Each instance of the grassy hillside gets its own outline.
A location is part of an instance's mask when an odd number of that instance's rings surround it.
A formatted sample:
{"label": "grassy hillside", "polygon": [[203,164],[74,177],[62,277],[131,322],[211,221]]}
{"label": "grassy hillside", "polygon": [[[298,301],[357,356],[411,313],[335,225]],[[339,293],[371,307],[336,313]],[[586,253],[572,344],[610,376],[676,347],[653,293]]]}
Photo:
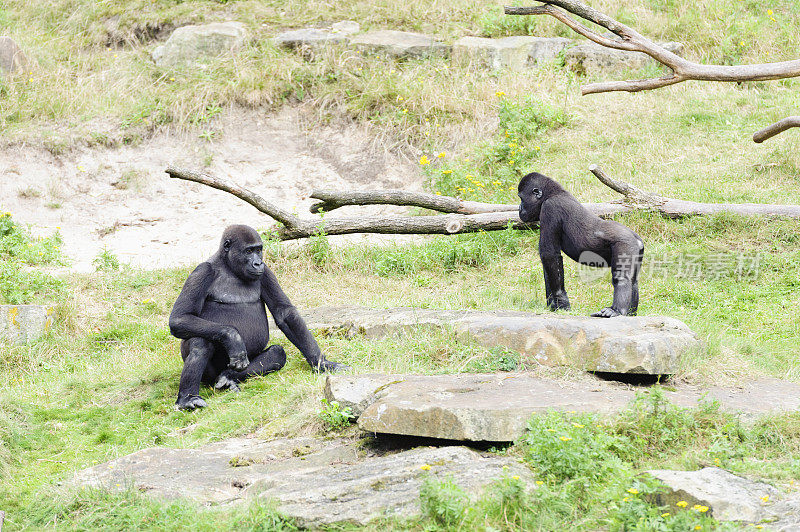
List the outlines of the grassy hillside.
{"label": "grassy hillside", "polygon": [[[612,176],[667,196],[700,201],[800,203],[800,137],[795,129],[757,146],[749,139],[754,131],[800,108],[799,80],[732,85],[690,82],[648,93],[579,96],[579,85],[588,82],[556,63],[534,71],[494,73],[453,67],[445,60],[395,63],[336,50],[310,61],[273,47],[269,39],[281,30],[352,19],[367,29],[389,28],[429,32],[451,42],[464,35],[498,36],[524,34],[574,36],[550,18],[504,18],[501,4],[466,1],[176,1],[7,0],[0,12],[0,34],[10,34],[38,63],[29,73],[0,80],[0,123],[4,143],[43,145],[57,155],[78,146],[134,144],[165,127],[213,138],[216,118],[233,106],[274,109],[300,105],[312,123],[362,121],[392,148],[433,163],[419,166],[433,191],[479,200],[512,202],[520,172],[538,170],[553,176],[583,201],[609,200],[615,195],[588,175],[587,165],[598,162]],[[211,407],[191,414],[172,411],[180,365],[177,341],[168,334],[166,318],[188,270],[137,271],[123,267],[109,254],[98,257],[96,274],[52,277],[47,268],[59,264],[58,237],[37,241],[4,212],[0,197],[0,303],[56,302],[56,323],[46,337],[28,346],[0,346],[0,499],[10,530],[69,529],[270,530],[293,527],[270,507],[251,506],[221,513],[186,503],[158,504],[131,492],[119,497],[55,487],[78,469],[152,445],[191,446],[252,432],[264,437],[327,432],[319,414],[322,383],[285,341],[290,361],[281,373],[247,383],[240,394],[203,392]],[[710,406],[679,412],[645,401],[619,419],[604,420],[592,438],[598,442],[592,461],[577,447],[570,449],[580,467],[566,472],[533,435],[509,450],[532,465],[545,487],[531,500],[509,482],[458,520],[437,518],[451,488],[433,483],[424,494],[431,514],[417,521],[380,523],[374,529],[530,529],[712,530],[717,523],[689,510],[666,516],[630,493],[637,473],[647,467],[695,468],[710,463],[767,480],[788,491],[800,477],[800,416],[794,412],[747,424]],[[675,378],[700,385],[741,383],[764,375],[800,381],[800,221],[715,216],[672,221],[643,212],[619,217],[646,240],[640,312],[678,317],[698,332],[708,349],[698,357],[684,360]],[[267,241],[267,259],[298,307],[328,304],[544,310],[542,271],[536,252],[537,233],[502,232],[437,239],[411,246],[333,248],[324,236],[299,249]],[[727,64],[795,59],[800,48],[800,4],[794,1],[719,0],[697,3],[668,0],[606,0],[591,4],[655,39],[682,41],[694,60]],[[513,354],[461,343],[447,334],[428,334],[375,341],[320,338],[325,354],[365,372],[452,372],[515,370],[520,362]],[[149,59],[149,51],[176,26],[221,20],[244,21],[252,37],[234,61],[220,60],[204,69],[159,70]],[[577,315],[603,308],[612,295],[609,281],[585,285],[569,262],[565,280]],[[618,467],[597,475],[608,460]],[[570,378],[570,371],[555,370],[550,374]]]}

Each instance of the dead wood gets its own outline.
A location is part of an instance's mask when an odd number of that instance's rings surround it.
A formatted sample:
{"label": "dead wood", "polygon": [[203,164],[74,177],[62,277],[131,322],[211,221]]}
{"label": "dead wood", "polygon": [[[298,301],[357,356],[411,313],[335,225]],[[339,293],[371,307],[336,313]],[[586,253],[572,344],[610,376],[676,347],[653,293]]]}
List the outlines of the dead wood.
{"label": "dead wood", "polygon": [[[550,15],[597,44],[616,49],[644,53],[673,71],[670,75],[656,78],[590,83],[581,88],[583,95],[606,92],[619,91],[635,92],[659,88],[689,80],[735,82],[773,80],[800,76],[800,60],[747,65],[709,65],[692,62],[673,53],[624,24],[576,0],[540,0],[544,5],[532,7],[519,7],[507,6],[503,9],[507,15]],[[782,121],[756,133],[753,140],[760,142],[792,127],[797,127],[796,117],[788,117],[789,125],[778,126]],[[569,13],[607,29],[618,37],[614,40],[600,34],[572,18]]]}
{"label": "dead wood", "polygon": [[795,127],[800,127],[800,116],[792,116],[785,118],[760,130],[753,135],[753,142],[760,143],[788,129]]}
{"label": "dead wood", "polygon": [[[491,204],[461,200],[457,198],[421,193],[408,193],[398,190],[349,191],[314,191],[310,196],[323,201],[310,208],[319,212],[321,204],[335,208],[346,205],[367,205],[382,204],[423,207],[447,213],[442,215],[416,216],[378,216],[301,218],[271,203],[257,194],[230,181],[205,173],[169,165],[166,171],[170,177],[195,182],[230,193],[277,221],[276,236],[282,240],[305,238],[321,234],[336,235],[359,233],[398,234],[454,234],[507,229],[509,225],[517,229],[533,229],[536,225],[520,222],[516,204]],[[584,203],[590,211],[601,217],[607,218],[617,213],[635,210],[651,210],[671,218],[727,212],[743,215],[754,215],[800,217],[800,206],[790,205],[700,203],[669,198],[641,190],[627,183],[610,178],[595,164],[589,170],[602,182],[625,197],[618,202]]]}

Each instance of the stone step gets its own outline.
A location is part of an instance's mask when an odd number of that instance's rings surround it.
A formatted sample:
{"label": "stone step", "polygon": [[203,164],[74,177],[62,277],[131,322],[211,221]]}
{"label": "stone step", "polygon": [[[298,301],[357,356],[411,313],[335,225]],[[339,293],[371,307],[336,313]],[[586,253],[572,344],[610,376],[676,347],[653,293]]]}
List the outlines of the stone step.
{"label": "stone step", "polygon": [[413,517],[420,514],[420,487],[427,477],[451,478],[475,499],[479,496],[483,487],[505,476],[517,476],[531,488],[535,487],[533,476],[527,467],[512,458],[477,452],[464,447],[418,448],[387,455],[366,457],[354,441],[299,438],[268,441],[240,437],[194,449],[147,449],[76,473],[72,484],[121,492],[132,487],[160,499],[186,498],[205,504],[235,503],[252,496],[276,501],[278,512],[295,519],[301,527],[310,528],[339,523],[362,525],[381,517]]}
{"label": "stone step", "polygon": [[369,338],[378,338],[393,334],[411,334],[420,329],[452,330],[459,340],[473,341],[488,348],[504,347],[522,354],[524,363],[531,365],[568,366],[587,371],[598,372],[662,375],[674,374],[678,371],[681,355],[699,353],[701,344],[697,336],[682,321],[662,316],[618,317],[611,319],[509,311],[441,310],[412,308],[374,309],[358,307],[319,307],[302,312],[308,326],[318,334],[364,335]]}
{"label": "stone step", "polygon": [[[499,374],[387,375],[328,375],[325,387],[326,398],[350,409],[358,418],[359,428],[370,432],[469,441],[511,442],[523,435],[529,416],[550,410],[607,414],[622,411],[635,397],[636,391],[631,387],[611,382],[588,378],[577,381],[566,381],[540,378],[527,373]],[[723,410],[750,415],[755,415],[797,410],[800,406],[800,385],[775,379],[762,379],[737,388],[714,387],[705,389],[685,385],[662,390],[667,400],[680,407],[696,407],[701,400],[717,400]]]}

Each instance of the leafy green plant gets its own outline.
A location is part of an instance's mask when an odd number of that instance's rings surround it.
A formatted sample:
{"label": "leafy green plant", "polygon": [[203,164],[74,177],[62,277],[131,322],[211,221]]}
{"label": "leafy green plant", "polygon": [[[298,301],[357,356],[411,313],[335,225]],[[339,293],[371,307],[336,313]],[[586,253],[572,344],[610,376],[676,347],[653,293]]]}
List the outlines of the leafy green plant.
{"label": "leafy green plant", "polygon": [[93,265],[95,266],[96,270],[102,272],[102,271],[109,272],[118,271],[121,265],[118,259],[114,253],[106,248],[104,248],[95,258],[93,261]]}
{"label": "leafy green plant", "polygon": [[428,516],[439,525],[448,528],[456,528],[464,519],[469,500],[468,496],[460,486],[451,478],[440,479],[428,476],[424,481],[420,490],[420,502],[423,513]]}
{"label": "leafy green plant", "polygon": [[330,261],[332,256],[330,243],[327,234],[321,230],[318,233],[310,237],[308,241],[306,250],[310,257],[312,262],[317,269],[324,270]]}
{"label": "leafy green plant", "polygon": [[323,423],[328,430],[333,431],[338,431],[343,429],[350,425],[355,418],[354,415],[349,407],[343,407],[336,401],[329,402],[327,399],[322,399],[322,410],[316,415]]}
{"label": "leafy green plant", "polygon": [[563,482],[576,479],[583,479],[591,483],[612,477],[616,473],[625,469],[625,465],[618,455],[618,450],[625,446],[625,442],[615,435],[611,434],[598,423],[595,416],[587,414],[572,415],[551,411],[544,415],[535,415],[529,420],[526,433],[522,439],[526,460],[545,478],[555,482]]}

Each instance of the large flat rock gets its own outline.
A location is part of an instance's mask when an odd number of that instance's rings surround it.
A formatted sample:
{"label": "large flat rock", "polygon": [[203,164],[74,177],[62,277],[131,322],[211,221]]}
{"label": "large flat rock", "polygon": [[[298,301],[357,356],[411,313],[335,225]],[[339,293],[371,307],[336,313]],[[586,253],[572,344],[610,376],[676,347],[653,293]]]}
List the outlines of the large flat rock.
{"label": "large flat rock", "polygon": [[25,343],[34,341],[42,335],[52,323],[51,315],[53,311],[52,307],[40,305],[0,305],[0,342],[17,343]]}
{"label": "large flat rock", "polygon": [[[541,378],[525,373],[500,374],[388,375],[328,375],[324,392],[328,399],[351,409],[363,431],[469,441],[514,441],[523,434],[529,417],[534,414],[554,410],[607,414],[622,411],[635,397],[635,390],[627,386],[598,379],[567,381]],[[733,388],[715,387],[704,389],[683,385],[670,390],[662,390],[667,400],[679,407],[696,407],[702,400],[717,400],[723,410],[741,414],[754,415],[795,410],[800,407],[800,385],[774,379],[764,379]]]}
{"label": "large flat rock", "polygon": [[769,530],[800,530],[800,497],[793,494],[787,496],[769,484],[744,478],[715,467],[707,467],[697,471],[651,470],[646,473],[664,483],[665,489],[650,496],[655,504],[675,508],[678,501],[686,501],[689,508],[698,505],[709,507],[708,514],[720,521],[733,521],[752,524],[767,521]]}
{"label": "large flat rock", "polygon": [[311,328],[322,334],[363,335],[374,339],[396,333],[410,333],[421,328],[434,329],[451,329],[460,338],[474,341],[486,347],[504,347],[522,353],[524,362],[551,366],[564,365],[588,371],[601,372],[662,375],[677,373],[681,355],[698,352],[702,346],[696,335],[680,320],[660,316],[618,317],[609,319],[551,314],[538,314],[514,311],[485,311],[439,310],[412,308],[375,309],[355,307],[320,307],[303,312],[304,317]]}
{"label": "large flat rock", "polygon": [[365,457],[363,451],[358,453],[354,442],[338,440],[324,442],[313,438],[285,439],[270,441],[245,438],[224,441],[196,449],[147,449],[77,473],[72,482],[77,485],[119,491],[132,487],[160,499],[186,498],[205,504],[235,503],[249,496],[276,500],[280,513],[296,519],[299,525],[312,528],[328,524],[347,523],[362,525],[376,518],[387,516],[412,517],[420,514],[419,499],[420,487],[428,476],[452,478],[468,493],[477,498],[483,487],[505,475],[516,475],[533,487],[532,476],[527,468],[512,458],[480,453],[463,447],[419,448],[388,455]]}
{"label": "large flat rock", "polygon": [[452,59],[455,64],[463,66],[471,65],[485,68],[517,70],[543,62],[555,59],[559,53],[575,42],[564,38],[550,38],[527,36],[514,36],[495,39],[467,36],[456,41],[453,46]]}

